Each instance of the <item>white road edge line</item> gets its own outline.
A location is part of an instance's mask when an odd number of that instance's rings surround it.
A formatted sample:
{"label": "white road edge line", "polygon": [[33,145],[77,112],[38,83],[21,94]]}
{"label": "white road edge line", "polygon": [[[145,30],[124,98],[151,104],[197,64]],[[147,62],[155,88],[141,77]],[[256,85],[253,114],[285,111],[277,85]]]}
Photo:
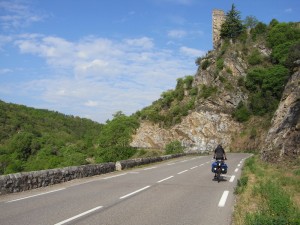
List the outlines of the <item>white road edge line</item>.
{"label": "white road edge line", "polygon": [[224,207],[229,193],[229,191],[224,191],[222,196],[219,202],[218,207]]}
{"label": "white road edge line", "polygon": [[169,179],[173,178],[175,176],[172,176],[168,177],[157,182],[158,183],[160,183]]}
{"label": "white road edge line", "polygon": [[47,192],[41,193],[39,194],[26,197],[13,200],[5,202],[8,203],[9,203],[22,200],[35,197],[51,193],[60,191],[65,189],[67,188],[62,188],[60,189],[59,189]]}
{"label": "white road edge line", "polygon": [[104,180],[113,178],[125,175],[128,173],[123,173],[125,174],[121,174],[113,176],[103,178]]}
{"label": "white road edge line", "polygon": [[77,215],[68,219],[55,224],[56,225],[61,225],[69,222],[85,215],[93,212],[99,209],[103,208],[103,206],[100,206],[96,207],[92,209]]}
{"label": "white road edge line", "polygon": [[119,198],[122,199],[123,199],[130,196],[142,191],[150,187],[151,186],[148,186],[144,187],[136,191],[130,193]]}
{"label": "white road edge line", "polygon": [[236,167],[235,172],[238,172],[238,168],[237,169]]}
{"label": "white road edge line", "polygon": [[229,181],[229,182],[233,182],[235,178],[235,175],[234,175],[232,176],[231,177]]}
{"label": "white road edge line", "polygon": [[178,175],[184,173],[188,171],[189,170],[183,170],[185,171],[180,171],[182,172],[177,173]]}
{"label": "white road edge line", "polygon": [[197,168],[199,166],[195,166],[189,169],[192,169],[190,170]]}

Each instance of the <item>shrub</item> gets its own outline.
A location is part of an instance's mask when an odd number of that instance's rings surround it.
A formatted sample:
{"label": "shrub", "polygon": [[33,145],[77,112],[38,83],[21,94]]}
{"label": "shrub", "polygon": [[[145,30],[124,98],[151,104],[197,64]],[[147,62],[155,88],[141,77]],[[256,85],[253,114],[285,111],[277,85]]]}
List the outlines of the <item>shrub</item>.
{"label": "shrub", "polygon": [[206,70],[209,65],[210,65],[210,61],[206,59],[206,61],[205,59],[201,66],[202,71],[203,70]]}
{"label": "shrub", "polygon": [[273,66],[266,68],[256,68],[248,72],[246,79],[245,85],[247,89],[251,92],[249,99],[250,100],[249,107],[254,115],[263,115],[269,112],[273,112],[276,108],[281,97],[282,92],[285,85],[287,81],[289,74],[289,70],[284,67],[280,65],[275,65],[277,66]]}
{"label": "shrub", "polygon": [[256,49],[256,50],[252,52],[253,53],[249,55],[248,59],[248,63],[251,65],[256,65],[261,63],[262,61],[262,57],[259,51]]}
{"label": "shrub", "polygon": [[233,114],[233,116],[237,121],[242,122],[248,121],[248,118],[249,120],[251,114],[250,113],[248,109],[244,103],[242,102],[240,102],[237,107]]}
{"label": "shrub", "polygon": [[267,33],[267,25],[261,22],[260,22],[254,27],[256,28],[251,29],[251,33],[250,31],[251,36],[254,41],[256,40],[257,36],[259,36],[263,35]]}
{"label": "shrub", "polygon": [[207,98],[211,96],[217,92],[217,87],[211,86],[202,85],[202,87],[200,93],[200,97],[202,97],[206,99]]}
{"label": "shrub", "polygon": [[192,76],[186,76],[184,80],[184,84],[185,84],[187,89],[191,89],[192,88],[192,84],[194,80],[194,77]]}
{"label": "shrub", "polygon": [[171,142],[168,144],[167,144],[165,148],[166,154],[172,154],[183,153],[184,148],[182,146],[180,142],[181,141],[176,140],[176,141]]}
{"label": "shrub", "polygon": [[192,96],[196,96],[198,93],[198,88],[197,87],[193,87],[190,91],[189,94]]}
{"label": "shrub", "polygon": [[165,107],[170,107],[171,104],[173,100],[174,102],[175,96],[175,92],[172,90],[168,90],[170,91],[163,92],[161,95],[162,98],[161,103],[162,105],[160,106]]}
{"label": "shrub", "polygon": [[298,41],[298,42],[294,44],[290,47],[289,52],[286,58],[285,65],[286,67],[290,69],[290,71],[293,71],[294,67],[295,67],[294,62],[299,59],[300,59],[300,41]]}
{"label": "shrub", "polygon": [[217,69],[217,70],[221,71],[223,69],[224,65],[224,59],[220,58],[219,58],[216,63]]}
{"label": "shrub", "polygon": [[96,160],[97,163],[110,162],[116,162],[116,161],[128,159],[134,155],[137,151],[138,150],[132,147],[114,147],[116,146],[112,147],[102,148],[98,149]]}
{"label": "shrub", "polygon": [[201,59],[202,61],[201,57],[197,57],[199,58],[196,58],[195,63],[198,67],[199,66],[201,65]]}

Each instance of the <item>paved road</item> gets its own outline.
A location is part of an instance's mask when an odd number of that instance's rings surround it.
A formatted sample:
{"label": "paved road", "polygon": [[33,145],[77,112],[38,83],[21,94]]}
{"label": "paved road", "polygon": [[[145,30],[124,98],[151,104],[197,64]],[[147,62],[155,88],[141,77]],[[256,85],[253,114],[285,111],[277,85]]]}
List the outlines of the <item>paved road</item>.
{"label": "paved road", "polygon": [[74,181],[50,187],[0,197],[0,225],[14,225],[18,224],[27,225],[57,225],[68,224],[115,225],[119,224],[126,225],[185,225],[230,224],[234,205],[234,188],[240,175],[240,171],[246,158],[250,156],[249,154],[232,154],[228,153],[228,172],[222,182],[213,181],[213,174],[210,170],[212,161],[211,156],[203,156],[179,158],[162,163],[149,165],[145,167],[122,171]]}

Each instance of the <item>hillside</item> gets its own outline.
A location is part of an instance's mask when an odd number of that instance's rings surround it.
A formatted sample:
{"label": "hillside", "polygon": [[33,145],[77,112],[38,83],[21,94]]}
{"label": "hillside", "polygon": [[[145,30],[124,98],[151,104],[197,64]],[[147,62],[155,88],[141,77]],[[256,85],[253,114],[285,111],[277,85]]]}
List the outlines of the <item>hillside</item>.
{"label": "hillside", "polygon": [[45,169],[50,168],[84,164],[88,163],[86,160],[94,154],[93,146],[95,143],[95,139],[99,133],[103,125],[97,123],[87,119],[82,119],[78,117],[69,116],[56,112],[31,108],[22,105],[10,104],[0,101],[0,174],[23,171]]}
{"label": "hillside", "polygon": [[[162,148],[174,140],[180,140],[186,151],[212,151],[218,143],[222,143],[227,151],[253,151],[258,152],[263,147],[267,134],[271,128],[272,118],[280,102],[285,100],[282,94],[288,81],[292,79],[294,87],[299,85],[299,76],[293,75],[299,70],[299,66],[296,62],[300,57],[300,34],[299,23],[281,23],[274,19],[268,25],[257,21],[255,26],[247,27],[245,23],[242,30],[233,38],[221,33],[221,38],[215,49],[207,53],[205,57],[196,59],[196,63],[199,67],[195,75],[178,79],[175,89],[164,92],[159,100],[135,114],[141,119],[141,126],[133,137],[132,147]],[[292,92],[293,99],[283,106],[288,109],[292,107],[289,118],[293,118],[291,123],[286,123],[286,131],[295,130],[288,144],[296,150],[299,143],[299,94],[298,89],[289,88],[289,92]],[[278,143],[277,151],[282,151],[283,146]],[[268,152],[272,152],[273,148],[269,143]],[[294,155],[289,157],[299,156],[299,152],[294,151]],[[285,155],[280,153],[275,155]]]}

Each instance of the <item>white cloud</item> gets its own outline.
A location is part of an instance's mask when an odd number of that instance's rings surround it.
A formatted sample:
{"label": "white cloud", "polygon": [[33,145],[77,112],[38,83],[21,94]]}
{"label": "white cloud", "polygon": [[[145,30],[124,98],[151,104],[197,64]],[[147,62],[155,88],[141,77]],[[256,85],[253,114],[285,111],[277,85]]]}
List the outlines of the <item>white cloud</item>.
{"label": "white cloud", "polygon": [[157,49],[152,39],[147,37],[119,40],[112,40],[89,36],[80,40],[72,42],[59,37],[47,36],[35,34],[19,35],[14,43],[22,54],[29,54],[44,59],[51,69],[46,78],[34,78],[30,81],[20,83],[17,88],[20,93],[28,99],[33,98],[41,104],[33,107],[52,109],[64,113],[68,112],[73,115],[83,116],[88,115],[91,119],[103,122],[110,118],[113,113],[120,110],[127,114],[136,112],[159,98],[162,92],[175,87],[176,79],[195,72],[194,57],[205,53],[200,50],[184,47],[178,51],[167,49]]}
{"label": "white cloud", "polygon": [[187,32],[183,30],[171,30],[169,31],[168,32],[168,36],[172,38],[182,38],[186,36],[187,34]]}
{"label": "white cloud", "polygon": [[140,47],[144,49],[149,49],[153,48],[154,45],[152,39],[151,39],[147,37],[141,37],[143,38],[133,39],[126,39],[125,42],[127,44],[130,46],[135,47]]}
{"label": "white cloud", "polygon": [[189,55],[194,57],[198,57],[203,56],[206,52],[201,50],[190,48],[184,46],[180,48],[180,52],[186,55]]}
{"label": "white cloud", "polygon": [[5,1],[5,0],[0,2],[0,9],[3,13],[0,17],[0,24],[3,30],[9,30],[18,28],[28,26],[33,23],[41,21],[46,17],[40,13],[34,12],[30,6],[25,2],[15,1],[13,0],[9,1]]}
{"label": "white cloud", "polygon": [[96,101],[89,100],[83,104],[90,107],[95,107],[99,105],[100,104]]}

